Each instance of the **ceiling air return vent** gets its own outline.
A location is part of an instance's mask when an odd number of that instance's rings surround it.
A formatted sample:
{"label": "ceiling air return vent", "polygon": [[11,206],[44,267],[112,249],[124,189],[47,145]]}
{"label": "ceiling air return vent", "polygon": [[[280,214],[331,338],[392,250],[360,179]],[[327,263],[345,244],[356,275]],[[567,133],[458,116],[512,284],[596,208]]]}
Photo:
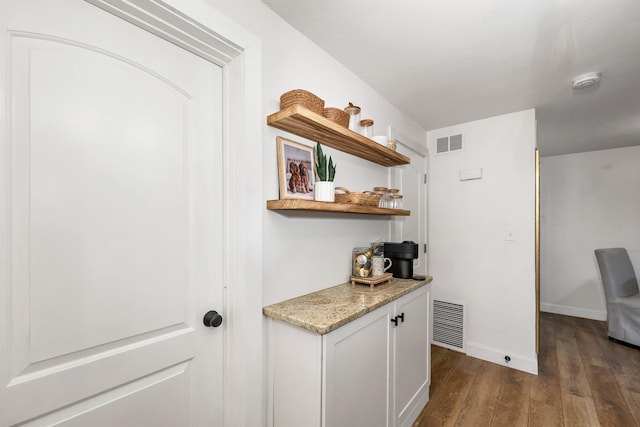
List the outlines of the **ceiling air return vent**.
{"label": "ceiling air return vent", "polygon": [[438,138],[436,141],[436,154],[442,154],[462,150],[463,147],[462,134],[459,134],[450,136]]}

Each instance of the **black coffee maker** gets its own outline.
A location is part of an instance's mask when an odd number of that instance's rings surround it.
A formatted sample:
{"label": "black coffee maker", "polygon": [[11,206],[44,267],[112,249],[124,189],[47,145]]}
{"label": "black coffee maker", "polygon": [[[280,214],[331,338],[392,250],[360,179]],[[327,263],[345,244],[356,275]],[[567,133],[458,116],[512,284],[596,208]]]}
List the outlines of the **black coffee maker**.
{"label": "black coffee maker", "polygon": [[384,257],[391,259],[392,265],[389,271],[393,274],[393,277],[407,279],[413,277],[413,260],[418,258],[418,244],[412,241],[403,241],[402,243],[384,242],[383,251],[384,249]]}

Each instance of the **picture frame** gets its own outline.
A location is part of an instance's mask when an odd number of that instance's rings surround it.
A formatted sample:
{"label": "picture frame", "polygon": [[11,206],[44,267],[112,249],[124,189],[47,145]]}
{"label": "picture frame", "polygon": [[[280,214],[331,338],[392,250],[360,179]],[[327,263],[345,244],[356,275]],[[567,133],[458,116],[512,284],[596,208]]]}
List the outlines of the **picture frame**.
{"label": "picture frame", "polygon": [[315,165],[314,148],[282,137],[276,137],[277,150],[278,170],[280,199],[314,199]]}

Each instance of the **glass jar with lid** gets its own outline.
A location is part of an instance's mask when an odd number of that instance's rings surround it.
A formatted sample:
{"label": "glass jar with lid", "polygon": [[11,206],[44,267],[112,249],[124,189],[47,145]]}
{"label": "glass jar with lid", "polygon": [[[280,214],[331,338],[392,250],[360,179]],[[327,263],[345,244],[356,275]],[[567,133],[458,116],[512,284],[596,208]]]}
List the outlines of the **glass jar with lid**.
{"label": "glass jar with lid", "polygon": [[372,276],[372,269],[371,260],[373,252],[371,247],[354,247],[352,253],[352,275],[356,277],[368,277]]}
{"label": "glass jar with lid", "polygon": [[360,133],[360,111],[361,111],[360,107],[356,106],[349,102],[348,106],[344,110],[349,116],[349,120],[348,129],[356,132]]}
{"label": "glass jar with lid", "polygon": [[360,134],[370,139],[373,135],[373,129],[374,121],[370,119],[364,119],[360,121]]}
{"label": "glass jar with lid", "polygon": [[388,201],[388,191],[387,187],[374,187],[373,191],[381,196],[379,200],[378,207],[384,208],[387,207]]}

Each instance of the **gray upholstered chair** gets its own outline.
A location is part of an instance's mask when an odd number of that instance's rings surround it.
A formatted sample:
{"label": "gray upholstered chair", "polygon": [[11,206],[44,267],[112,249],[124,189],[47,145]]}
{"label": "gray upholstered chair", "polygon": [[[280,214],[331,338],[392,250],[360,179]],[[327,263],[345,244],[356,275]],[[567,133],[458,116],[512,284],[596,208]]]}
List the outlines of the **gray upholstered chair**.
{"label": "gray upholstered chair", "polygon": [[634,269],[627,252],[625,248],[607,248],[605,249],[596,249],[595,253],[602,279],[607,305],[607,315],[608,337],[614,339],[640,347],[640,296],[637,278]]}

